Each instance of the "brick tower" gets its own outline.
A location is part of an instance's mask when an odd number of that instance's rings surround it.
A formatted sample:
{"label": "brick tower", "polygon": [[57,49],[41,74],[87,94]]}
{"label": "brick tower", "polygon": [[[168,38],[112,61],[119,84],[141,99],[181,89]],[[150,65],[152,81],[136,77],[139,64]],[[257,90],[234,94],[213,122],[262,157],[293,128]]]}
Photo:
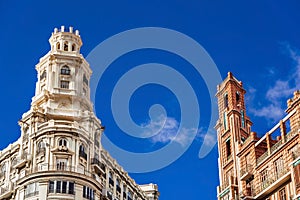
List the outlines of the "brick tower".
{"label": "brick tower", "polygon": [[223,195],[231,196],[232,197],[236,197],[238,192],[237,178],[238,176],[237,169],[239,168],[238,164],[238,159],[236,156],[238,152],[238,144],[243,143],[250,134],[251,126],[252,124],[246,114],[245,104],[244,99],[245,91],[243,88],[242,82],[233,77],[232,73],[230,71],[227,77],[222,84],[218,85],[216,95],[218,100],[219,114],[219,118],[215,127],[217,131],[218,136],[219,158],[219,170],[220,184],[218,193],[222,196]]}

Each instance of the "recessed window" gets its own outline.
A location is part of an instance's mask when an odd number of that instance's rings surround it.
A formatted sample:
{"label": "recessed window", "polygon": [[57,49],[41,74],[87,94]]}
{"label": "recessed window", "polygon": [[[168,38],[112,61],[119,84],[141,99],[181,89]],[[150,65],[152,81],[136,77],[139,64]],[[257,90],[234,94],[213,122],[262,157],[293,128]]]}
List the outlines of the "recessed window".
{"label": "recessed window", "polygon": [[25,191],[25,198],[28,198],[33,196],[37,196],[39,193],[39,183],[32,183],[28,185],[27,184]]}
{"label": "recessed window", "polygon": [[228,94],[225,94],[224,97],[224,105],[226,109],[228,106]]}
{"label": "recessed window", "polygon": [[280,200],[287,200],[286,193],[286,191],[284,187],[283,189],[279,191]]}
{"label": "recessed window", "polygon": [[0,174],[0,178],[4,178],[3,177],[5,178],[6,172],[6,166],[4,163],[1,168]]}
{"label": "recessed window", "polygon": [[83,76],[83,81],[87,86],[88,84],[88,80],[85,74]]}
{"label": "recessed window", "polygon": [[48,186],[48,192],[51,193],[56,193],[73,194],[73,195],[75,194],[74,187],[74,182],[66,181],[62,181],[56,180],[58,181],[49,181]]}
{"label": "recessed window", "polygon": [[82,145],[80,145],[79,150],[79,157],[84,158],[86,161],[87,159],[87,155],[85,151],[85,147]]}
{"label": "recessed window", "polygon": [[245,113],[244,115],[244,110],[242,110],[240,111],[241,115],[241,124],[244,129],[245,127],[245,115],[244,117]]}
{"label": "recessed window", "polygon": [[46,148],[46,143],[45,145],[44,141],[40,141],[37,146],[37,154],[44,152],[45,152]]}
{"label": "recessed window", "polygon": [[60,139],[58,143],[60,147],[61,146],[65,146],[66,148],[67,144],[67,140],[63,138],[64,139]]}
{"label": "recessed window", "polygon": [[69,81],[61,81],[61,83],[60,87],[64,89],[69,89]]}
{"label": "recessed window", "polygon": [[90,200],[94,200],[95,198],[95,190],[92,189],[86,186],[83,186],[83,198],[85,198]]}
{"label": "recessed window", "polygon": [[226,151],[227,157],[230,157],[231,155],[231,142],[229,137],[226,141]]}
{"label": "recessed window", "polygon": [[42,80],[46,78],[47,74],[45,70],[44,70],[41,75],[40,78],[40,80]]}
{"label": "recessed window", "polygon": [[76,45],[74,44],[72,44],[72,51],[76,51]]}
{"label": "recessed window", "polygon": [[64,75],[70,75],[70,68],[66,65],[64,65],[61,69],[61,74]]}
{"label": "recessed window", "polygon": [[240,100],[240,94],[237,90],[236,95],[236,102],[238,103]]}
{"label": "recessed window", "polygon": [[60,50],[60,42],[57,42],[56,45],[56,49],[59,50]]}
{"label": "recessed window", "polygon": [[64,42],[64,51],[68,51],[68,42]]}

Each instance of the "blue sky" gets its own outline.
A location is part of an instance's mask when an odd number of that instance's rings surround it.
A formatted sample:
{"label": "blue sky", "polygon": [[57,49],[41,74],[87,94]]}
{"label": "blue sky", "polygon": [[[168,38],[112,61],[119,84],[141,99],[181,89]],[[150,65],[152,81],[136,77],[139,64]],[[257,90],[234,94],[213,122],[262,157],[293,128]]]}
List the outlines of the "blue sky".
{"label": "blue sky", "polygon": [[[53,1],[45,2],[32,0],[20,2],[12,1],[0,1],[1,30],[0,35],[1,40],[0,59],[1,77],[0,82],[1,90],[0,141],[1,149],[17,139],[21,133],[17,124],[23,113],[28,110],[34,91],[36,76],[35,66],[41,56],[49,51],[48,39],[54,28],[62,25],[71,26],[79,30],[84,43],[81,52],[85,57],[101,42],[116,34],[130,29],[144,27],[162,27],[178,31],[192,38],[204,47],[216,64],[223,78],[226,77],[228,71],[232,71],[237,78],[242,81],[247,91],[247,113],[254,123],[252,130],[262,134],[270,128],[283,116],[287,98],[291,97],[293,91],[300,88],[300,30],[299,25],[300,15],[299,8],[300,4],[297,0],[285,1],[201,1],[197,0],[183,1],[176,0],[157,1]],[[216,199],[216,186],[218,185],[217,150],[216,146],[205,158],[199,159],[198,154],[203,141],[203,135],[209,122],[211,104],[207,88],[203,79],[185,60],[171,53],[160,50],[146,49],[127,53],[114,61],[102,77],[96,96],[97,115],[106,127],[105,133],[111,141],[126,150],[139,153],[157,150],[165,146],[172,140],[180,122],[180,104],[175,95],[168,88],[155,84],[141,86],[131,97],[129,106],[132,119],[136,124],[148,127],[151,130],[161,124],[159,120],[149,124],[148,109],[154,104],[162,104],[167,112],[167,125],[158,136],[143,140],[126,135],[115,122],[110,105],[113,87],[125,72],[137,65],[153,62],[165,64],[177,70],[188,79],[198,97],[200,113],[199,132],[189,148],[177,161],[162,169],[147,173],[133,173],[132,175],[138,183],[154,182],[158,184],[161,194],[161,200],[183,199]],[[177,138],[178,148],[191,138],[187,137]]]}

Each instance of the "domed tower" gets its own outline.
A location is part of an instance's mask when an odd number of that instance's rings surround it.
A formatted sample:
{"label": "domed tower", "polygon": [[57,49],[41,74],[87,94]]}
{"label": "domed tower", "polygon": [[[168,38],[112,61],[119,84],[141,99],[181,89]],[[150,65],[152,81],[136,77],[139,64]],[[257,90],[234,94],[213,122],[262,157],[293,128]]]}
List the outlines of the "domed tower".
{"label": "domed tower", "polygon": [[92,112],[92,104],[90,101],[90,95],[89,82],[92,72],[87,62],[80,53],[80,48],[82,44],[78,29],[74,32],[71,26],[67,32],[63,25],[59,31],[56,27],[49,40],[51,47],[51,49],[48,54],[41,58],[39,63],[35,66],[38,73],[35,96],[33,97],[32,108],[48,115],[48,117],[56,119],[69,119],[81,117],[86,114],[85,112]]}
{"label": "domed tower", "polygon": [[104,130],[100,120],[95,116],[90,98],[90,92],[89,83],[92,72],[87,62],[80,53],[82,42],[78,31],[74,32],[71,26],[67,32],[63,25],[60,30],[56,28],[49,39],[51,49],[46,55],[42,57],[36,66],[37,76],[35,95],[32,99],[31,107],[29,111],[23,115],[19,123],[21,127],[21,138],[0,152],[0,199],[8,199],[21,200],[25,199],[36,200],[44,200],[48,199],[59,200],[71,199],[106,200],[143,200],[158,199],[159,194],[157,185],[153,184],[139,186],[117,162],[101,147],[101,136]]}
{"label": "domed tower", "polygon": [[38,76],[36,86],[35,95],[32,99],[31,107],[29,111],[23,115],[20,124],[22,132],[22,141],[20,144],[20,152],[16,159],[22,161],[17,164],[16,169],[24,175],[19,183],[23,189],[17,190],[17,200],[27,195],[32,194],[31,190],[47,191],[46,194],[39,194],[39,199],[66,199],[71,197],[75,199],[81,199],[85,195],[91,198],[99,199],[102,189],[97,181],[91,177],[93,170],[91,159],[96,163],[100,164],[101,145],[100,141],[101,135],[104,129],[99,119],[94,115],[90,98],[89,80],[92,73],[88,63],[80,53],[82,42],[78,30],[74,32],[71,26],[67,32],[63,25],[60,30],[55,28],[49,40],[52,49],[44,56],[40,60],[36,67]]}

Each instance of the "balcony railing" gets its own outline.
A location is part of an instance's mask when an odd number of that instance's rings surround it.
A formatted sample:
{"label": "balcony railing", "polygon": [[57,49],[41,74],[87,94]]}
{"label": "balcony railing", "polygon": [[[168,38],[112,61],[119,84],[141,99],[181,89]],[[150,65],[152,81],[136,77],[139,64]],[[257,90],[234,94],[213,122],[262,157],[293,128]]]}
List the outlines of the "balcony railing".
{"label": "balcony railing", "polygon": [[282,141],[284,140],[281,140],[279,141],[270,148],[270,154],[269,156],[268,150],[258,158],[257,157],[257,161],[256,164],[258,165],[264,161],[264,160],[275,152],[285,144],[288,142],[298,134],[298,128],[295,128],[297,129],[290,132],[286,135],[285,136],[285,142]]}
{"label": "balcony railing", "polygon": [[96,158],[92,158],[91,162],[92,166],[94,164],[98,166],[104,173],[105,171],[105,165],[102,163]]}
{"label": "balcony railing", "polygon": [[288,166],[284,166],[279,172],[274,172],[265,177],[265,181],[262,181],[257,184],[255,184],[255,188],[254,186],[252,193],[253,193],[253,196],[255,196],[262,192],[262,191],[266,189],[278,180],[289,172],[289,170]]}

